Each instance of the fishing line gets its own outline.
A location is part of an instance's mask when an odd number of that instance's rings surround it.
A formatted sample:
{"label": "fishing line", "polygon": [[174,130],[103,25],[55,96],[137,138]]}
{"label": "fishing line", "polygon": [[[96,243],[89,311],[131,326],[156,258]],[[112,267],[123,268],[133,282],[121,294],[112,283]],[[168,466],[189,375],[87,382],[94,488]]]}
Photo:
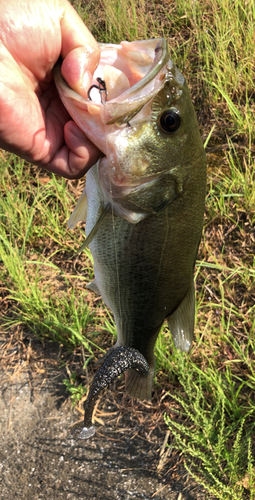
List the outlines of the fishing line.
{"label": "fishing line", "polygon": [[[115,219],[114,217],[113,202],[112,183],[110,179],[110,188],[111,208],[112,221],[113,233],[114,242],[115,256],[115,263],[116,269],[117,285],[118,299],[119,303],[120,321],[121,327],[122,325],[122,321],[121,300],[120,286],[119,271],[119,267],[117,251],[116,227]],[[107,145],[107,154],[108,152],[108,143]]]}
{"label": "fishing line", "polygon": [[[117,290],[119,307],[120,324],[122,328],[122,319],[121,296],[120,287],[119,266],[117,250],[116,225],[113,206],[113,189],[110,172],[110,165],[109,150],[107,134],[107,126],[106,119],[104,125],[104,129],[106,140],[106,148],[108,163],[108,169],[110,189],[109,188],[110,195],[111,213],[112,221],[113,237],[114,245],[115,259],[115,263],[117,283]],[[104,81],[100,79],[99,83],[101,86],[100,92],[101,98],[101,103],[104,107],[107,102],[107,90],[106,85]],[[105,99],[102,98],[102,93],[105,92]],[[102,86],[103,88],[105,90],[102,90]]]}

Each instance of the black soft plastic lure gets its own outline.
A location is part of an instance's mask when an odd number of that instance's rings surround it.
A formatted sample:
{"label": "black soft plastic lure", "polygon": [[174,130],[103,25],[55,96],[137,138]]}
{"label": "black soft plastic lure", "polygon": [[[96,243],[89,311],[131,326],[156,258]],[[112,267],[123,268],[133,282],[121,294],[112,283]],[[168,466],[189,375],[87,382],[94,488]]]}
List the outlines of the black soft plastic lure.
{"label": "black soft plastic lure", "polygon": [[[92,424],[92,416],[95,404],[99,396],[100,391],[106,387],[120,375],[128,369],[132,369],[140,374],[138,375],[143,378],[148,376],[150,371],[149,365],[143,355],[137,350],[133,348],[123,346],[125,347],[119,347],[113,350],[106,358],[104,362],[98,370],[93,380],[85,405],[84,428],[83,426],[79,435],[77,436],[81,439],[87,439],[93,436],[95,432],[95,428]],[[74,432],[77,433],[77,428]]]}

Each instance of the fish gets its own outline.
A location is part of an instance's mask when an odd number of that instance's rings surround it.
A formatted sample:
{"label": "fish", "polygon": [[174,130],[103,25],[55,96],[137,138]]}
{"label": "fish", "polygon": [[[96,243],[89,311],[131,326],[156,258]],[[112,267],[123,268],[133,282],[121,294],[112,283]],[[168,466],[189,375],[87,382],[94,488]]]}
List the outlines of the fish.
{"label": "fish", "polygon": [[108,351],[91,387],[85,412],[84,431],[80,437],[89,437],[95,432],[91,423],[93,407],[101,389],[125,370],[125,390],[130,396],[147,400],[151,399],[155,363],[154,346],[164,321],[167,321],[176,348],[186,352],[190,351],[194,334],[195,302],[194,269],[203,226],[206,186],[206,157],[187,83],[184,77],[171,60],[166,39],[156,39],[130,42],[124,41],[119,44],[100,44],[100,61],[84,97],[72,90],[62,78],[60,64],[55,68],[54,77],[58,91],[64,105],[73,119],[89,138],[102,152],[102,158],[87,172],[85,188],[69,220],[69,227],[73,228],[80,220],[86,220],[86,242],[93,256],[95,279],[87,287],[101,295],[108,308],[113,312],[118,334],[115,346]]}

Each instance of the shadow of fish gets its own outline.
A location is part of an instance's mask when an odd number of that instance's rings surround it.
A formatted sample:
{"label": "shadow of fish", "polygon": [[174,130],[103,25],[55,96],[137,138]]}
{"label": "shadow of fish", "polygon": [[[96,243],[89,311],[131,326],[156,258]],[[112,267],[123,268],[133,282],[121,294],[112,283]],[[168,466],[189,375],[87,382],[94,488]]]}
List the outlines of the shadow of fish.
{"label": "shadow of fish", "polygon": [[[185,352],[190,350],[193,336],[195,307],[194,288],[194,267],[201,235],[205,200],[206,172],[206,158],[188,88],[184,78],[169,58],[167,45],[164,39],[130,42],[123,42],[119,45],[102,44],[100,63],[88,94],[91,99],[84,99],[68,87],[61,76],[59,67],[55,71],[55,79],[62,101],[75,121],[105,155],[87,174],[86,187],[69,221],[69,227],[86,218],[87,241],[94,260],[95,280],[88,286],[101,295],[106,304],[113,311],[118,333],[118,341],[100,368],[90,392],[87,404],[87,420],[85,415],[85,427],[90,427],[93,406],[100,390],[122,371],[126,370],[126,391],[132,396],[149,400],[151,395],[154,366],[154,345],[164,320],[167,320],[176,347]],[[99,76],[109,94],[102,99],[103,89],[95,78]],[[118,88],[117,96],[110,95],[115,83]],[[136,363],[138,352],[143,356]]]}

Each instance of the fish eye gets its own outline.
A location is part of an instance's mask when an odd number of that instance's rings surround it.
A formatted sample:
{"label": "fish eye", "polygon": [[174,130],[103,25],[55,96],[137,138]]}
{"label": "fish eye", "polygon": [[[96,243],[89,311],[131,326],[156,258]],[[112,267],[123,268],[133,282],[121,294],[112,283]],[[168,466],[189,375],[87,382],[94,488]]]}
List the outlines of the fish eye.
{"label": "fish eye", "polygon": [[166,133],[169,134],[174,132],[178,130],[180,126],[181,122],[181,119],[179,113],[174,109],[171,109],[164,111],[160,117],[159,121],[161,130]]}

